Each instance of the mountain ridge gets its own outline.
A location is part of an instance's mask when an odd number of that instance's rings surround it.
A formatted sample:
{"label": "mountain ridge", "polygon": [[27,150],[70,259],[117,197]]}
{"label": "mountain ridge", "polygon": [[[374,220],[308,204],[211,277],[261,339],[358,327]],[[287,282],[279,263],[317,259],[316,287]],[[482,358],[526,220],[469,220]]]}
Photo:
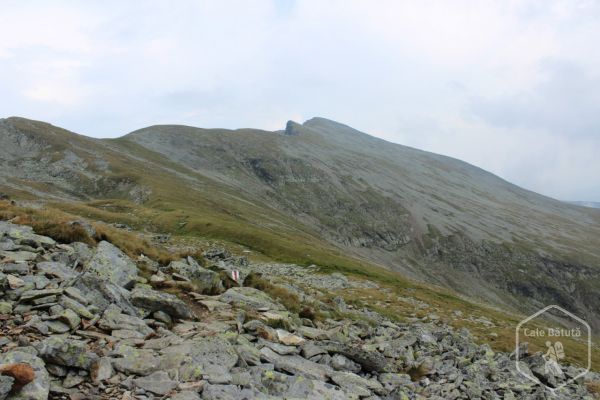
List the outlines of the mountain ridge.
{"label": "mountain ridge", "polygon": [[[231,227],[217,234],[246,243],[250,235],[275,241],[274,234],[288,237],[278,252],[286,253],[288,247],[307,242],[307,250],[295,252],[309,261],[311,243],[321,242],[334,252],[383,265],[413,278],[439,284],[505,307],[532,309],[549,301],[569,305],[595,323],[600,323],[592,282],[600,282],[600,212],[572,206],[513,185],[491,173],[456,159],[394,144],[324,118],[314,118],[301,124],[293,123],[294,135],[253,129],[205,129],[179,125],[156,125],[134,131],[117,139],[94,139],[79,135],[55,144],[46,130],[61,129],[28,120],[13,120],[17,132],[46,141],[54,153],[49,159],[39,148],[31,148],[38,156],[1,160],[5,167],[0,186],[32,190],[40,198],[46,191],[59,198],[63,193],[80,200],[124,199],[154,211],[158,220],[177,215],[180,223],[197,218],[189,232],[196,234],[214,234],[214,229],[202,225],[202,221],[230,221]],[[563,287],[565,278],[579,290]],[[242,228],[249,231],[245,235],[234,232]],[[1,141],[10,138],[2,131]]]}

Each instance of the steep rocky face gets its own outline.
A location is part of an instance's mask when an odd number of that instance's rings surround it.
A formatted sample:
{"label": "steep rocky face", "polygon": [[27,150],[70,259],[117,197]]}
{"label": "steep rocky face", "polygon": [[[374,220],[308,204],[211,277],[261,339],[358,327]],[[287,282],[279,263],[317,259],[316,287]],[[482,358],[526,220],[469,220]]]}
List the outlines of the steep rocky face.
{"label": "steep rocky face", "polygon": [[[530,351],[525,343],[520,348],[521,369],[533,374],[538,382],[529,381],[517,370],[514,354],[493,351],[487,344],[479,345],[467,329],[456,330],[439,318],[429,304],[409,298],[403,299],[428,314],[405,322],[394,321],[368,308],[348,304],[339,296],[328,304],[321,297],[330,291],[358,290],[389,291],[372,281],[352,279],[340,274],[323,275],[314,269],[289,264],[255,263],[222,252],[206,251],[203,264],[226,271],[241,270],[240,282],[226,290],[221,282],[221,294],[210,295],[197,292],[215,281],[192,257],[163,265],[153,260],[142,259],[151,275],[147,281],[130,268],[134,261],[104,241],[95,249],[81,243],[57,244],[53,239],[35,234],[29,227],[0,221],[0,246],[4,249],[0,263],[0,400],[85,399],[287,399],[525,399],[594,399],[591,389],[600,384],[600,376],[593,372],[551,395],[542,385],[555,388],[583,371],[572,365],[561,366],[559,371],[545,371],[543,353]],[[262,273],[277,290],[296,297],[301,305],[313,307],[322,316],[310,318],[286,307],[278,299],[258,289],[244,286],[250,275]],[[168,283],[180,286],[180,297],[159,290]],[[180,271],[201,280],[195,288]],[[119,259],[98,269],[98,260]],[[495,327],[491,321],[482,320],[491,331]],[[112,277],[127,275],[121,283]]]}

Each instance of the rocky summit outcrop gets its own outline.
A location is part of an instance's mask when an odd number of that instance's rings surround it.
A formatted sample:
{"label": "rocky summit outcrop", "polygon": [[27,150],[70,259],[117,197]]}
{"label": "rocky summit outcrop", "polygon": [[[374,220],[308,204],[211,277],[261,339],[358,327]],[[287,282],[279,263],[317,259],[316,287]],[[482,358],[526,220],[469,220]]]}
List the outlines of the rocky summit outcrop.
{"label": "rocky summit outcrop", "polygon": [[[269,294],[253,287],[217,285],[224,292],[214,295],[189,291],[180,297],[154,289],[169,282],[190,284],[179,274],[210,281],[206,286],[195,286],[211,294],[217,274],[210,274],[192,258],[156,269],[148,281],[137,273],[134,261],[111,244],[102,241],[94,250],[83,244],[59,244],[24,227],[0,221],[0,246],[4,249],[0,263],[0,400],[69,399],[167,399],[182,400],[205,399],[372,399],[593,399],[582,378],[554,394],[519,375],[511,355],[492,351],[487,345],[478,345],[467,330],[456,330],[433,318],[414,319],[404,323],[394,322],[371,310],[354,307],[337,298],[329,305],[316,296],[328,289],[377,289],[375,282],[353,280],[341,274],[319,275],[314,269],[285,264],[259,264],[221,259],[216,263],[223,269],[243,269],[243,277],[262,272],[270,281],[324,312],[323,317],[309,319],[289,310]],[[520,367],[531,370],[548,384],[556,386],[580,370],[569,367],[563,377],[545,375],[541,354],[526,354]],[[586,381],[600,381],[597,374],[588,374]]]}

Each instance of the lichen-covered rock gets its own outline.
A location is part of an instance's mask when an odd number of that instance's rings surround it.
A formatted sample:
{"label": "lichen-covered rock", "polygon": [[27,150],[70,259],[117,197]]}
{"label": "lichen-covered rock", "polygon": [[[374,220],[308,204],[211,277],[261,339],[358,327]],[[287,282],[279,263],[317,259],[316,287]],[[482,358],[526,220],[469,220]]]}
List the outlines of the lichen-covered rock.
{"label": "lichen-covered rock", "polygon": [[0,221],[0,236],[6,236],[16,241],[31,241],[34,247],[43,247],[48,248],[55,245],[57,243],[52,239],[45,236],[35,234],[32,227],[24,225],[13,224],[5,221]]}
{"label": "lichen-covered rock", "polygon": [[166,372],[162,371],[157,371],[147,376],[139,378],[133,380],[135,386],[149,392],[159,395],[165,395],[169,393],[175,388],[177,387],[178,383],[170,378]]}
{"label": "lichen-covered rock", "polygon": [[115,305],[125,313],[131,315],[136,315],[137,311],[129,300],[130,296],[130,292],[122,287],[101,278],[95,274],[86,272],[76,279],[73,285],[79,292],[84,293],[86,298],[90,304],[96,306],[100,311],[104,311],[109,305]]}
{"label": "lichen-covered rock", "polygon": [[68,267],[65,263],[57,262],[41,262],[36,264],[36,269],[41,272],[48,276],[55,277],[62,279],[62,280],[71,279],[77,276],[77,273],[72,269]]}
{"label": "lichen-covered rock", "polygon": [[0,301],[0,314],[10,314],[12,311],[13,307],[11,303],[3,301]]}
{"label": "lichen-covered rock", "polygon": [[171,400],[201,400],[201,399],[200,395],[196,392],[190,390],[186,390],[178,393],[171,397]]}
{"label": "lichen-covered rock", "polygon": [[126,374],[133,374],[143,376],[147,375],[158,370],[160,365],[160,361],[155,352],[151,350],[137,349],[133,347],[125,345],[119,345],[114,351],[115,355],[120,355],[122,358],[114,358],[112,362],[115,369]]}
{"label": "lichen-covered rock", "polygon": [[33,300],[50,296],[62,294],[63,289],[47,289],[39,290],[31,289],[33,290],[28,290],[22,293],[20,297],[20,302],[29,302]]}
{"label": "lichen-covered rock", "polygon": [[248,388],[240,388],[235,385],[219,385],[207,384],[203,390],[202,399],[207,400],[230,400],[251,399],[255,399],[259,400],[264,399],[270,399],[254,389]]}
{"label": "lichen-covered rock", "polygon": [[239,357],[242,363],[246,365],[255,366],[261,364],[260,359],[260,352],[248,339],[243,336],[238,336],[237,340],[237,344],[235,346],[235,350]]}
{"label": "lichen-covered rock", "polygon": [[350,372],[337,372],[332,375],[331,379],[343,389],[349,392],[359,394],[365,397],[371,395],[371,392],[379,393],[383,392],[383,387],[381,383],[373,379],[367,379]]}
{"label": "lichen-covered rock", "polygon": [[233,346],[226,340],[218,336],[213,337],[200,338],[185,342],[179,345],[169,347],[163,350],[163,356],[160,364],[161,370],[165,370],[176,368],[179,370],[179,379],[184,382],[197,380],[204,377],[210,380],[220,380],[229,377],[229,372],[233,366],[235,366],[238,360],[238,356]]}
{"label": "lichen-covered rock", "polygon": [[330,353],[341,354],[361,365],[363,369],[368,372],[385,372],[387,365],[387,359],[380,353],[378,351],[365,349],[360,345],[351,345],[330,340],[321,342],[322,347]]}
{"label": "lichen-covered rock", "polygon": [[220,301],[240,307],[245,307],[256,310],[285,310],[285,307],[275,301],[266,293],[251,287],[234,287],[229,289],[220,296]]}
{"label": "lichen-covered rock", "polygon": [[110,305],[104,312],[101,319],[97,322],[100,328],[108,330],[130,330],[139,332],[144,335],[147,335],[153,332],[151,328],[147,326],[145,322],[141,318],[131,315],[123,314],[118,306]]}
{"label": "lichen-covered rock", "polygon": [[73,299],[67,296],[62,296],[58,303],[64,308],[70,310],[75,313],[81,317],[85,318],[90,319],[94,318],[94,314],[89,311],[84,305]]}
{"label": "lichen-covered rock", "polygon": [[193,318],[193,314],[187,304],[175,296],[169,293],[159,292],[149,288],[136,288],[131,292],[131,301],[133,305],[147,310],[151,312],[159,311],[163,311],[170,315],[171,317],[179,319],[189,319]]}
{"label": "lichen-covered rock", "polygon": [[17,392],[10,395],[10,400],[45,400],[48,398],[50,387],[50,382],[48,373],[45,368],[44,363],[40,358],[26,351],[20,351],[18,348],[16,349],[0,355],[0,364],[7,364],[22,363],[30,365],[34,371],[34,380],[23,387]]}
{"label": "lichen-covered rock", "polygon": [[329,366],[316,363],[296,355],[287,355],[283,356],[276,353],[268,347],[263,347],[260,351],[262,360],[274,364],[277,370],[287,372],[291,374],[304,376],[311,379],[326,381],[334,372]]}
{"label": "lichen-covered rock", "polygon": [[221,280],[219,274],[213,271],[202,267],[196,261],[189,257],[187,262],[185,261],[174,261],[170,263],[169,268],[171,272],[179,274],[193,282],[198,288],[199,292],[216,294],[224,292],[224,288]]}
{"label": "lichen-covered rock", "polygon": [[27,251],[0,251],[0,257],[8,260],[12,260],[12,262],[19,263],[23,263],[34,260],[38,257],[38,253]]}
{"label": "lichen-covered rock", "polygon": [[89,261],[87,265],[87,271],[94,273],[100,277],[107,280],[112,283],[128,289],[132,287],[138,278],[137,267],[133,261],[124,253],[120,249],[108,242],[103,241],[99,243],[94,255]]}
{"label": "lichen-covered rock", "polygon": [[52,336],[35,345],[39,354],[45,361],[64,366],[71,367],[80,368],[85,370],[89,370],[92,364],[98,359],[97,355],[89,350],[84,342],[71,339],[61,336]]}
{"label": "lichen-covered rock", "polygon": [[290,375],[266,369],[260,370],[256,369],[252,371],[253,373],[253,381],[257,388],[263,393],[274,399],[304,399],[319,400],[323,399],[332,400],[358,400],[358,396],[344,391],[334,385],[317,380],[312,379],[308,379],[304,376],[298,375]]}

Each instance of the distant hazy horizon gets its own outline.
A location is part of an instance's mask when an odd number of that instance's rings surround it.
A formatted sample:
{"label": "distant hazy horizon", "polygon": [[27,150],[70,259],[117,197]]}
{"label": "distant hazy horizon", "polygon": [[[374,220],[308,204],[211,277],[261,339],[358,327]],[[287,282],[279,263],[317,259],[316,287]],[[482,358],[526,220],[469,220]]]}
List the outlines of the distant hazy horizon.
{"label": "distant hazy horizon", "polygon": [[19,116],[41,120],[93,137],[116,137],[149,125],[169,123],[202,127],[283,129],[287,120],[303,121],[315,115],[331,119],[392,142],[454,157],[478,166],[520,186],[562,200],[600,202],[600,57],[591,38],[600,36],[600,3],[585,1],[444,2],[390,1],[313,1],[267,0],[254,2],[216,1],[180,2],[54,1],[4,2],[0,22],[0,117]]}

